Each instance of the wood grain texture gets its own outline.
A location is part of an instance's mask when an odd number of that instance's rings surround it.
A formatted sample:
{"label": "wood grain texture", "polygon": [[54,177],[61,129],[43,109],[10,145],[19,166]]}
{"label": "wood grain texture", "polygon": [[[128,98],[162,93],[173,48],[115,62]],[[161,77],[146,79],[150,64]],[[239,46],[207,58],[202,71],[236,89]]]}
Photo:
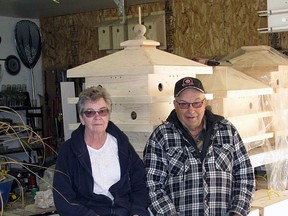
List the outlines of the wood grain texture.
{"label": "wood grain texture", "polygon": [[[180,0],[171,0],[173,21],[172,25],[173,46],[174,54],[191,59],[197,57],[212,59],[219,59],[238,49],[242,46],[259,45],[270,45],[268,34],[262,34],[258,33],[257,28],[267,27],[267,18],[258,16],[256,11],[265,10],[267,6],[265,0],[258,0],[251,2],[251,0],[235,1],[216,0],[202,1]],[[40,19],[41,30],[44,41],[42,54],[43,70],[58,68],[70,68],[102,57],[108,54],[104,51],[99,51],[97,27],[106,20],[113,19],[117,22],[121,22],[121,18],[116,8],[71,15]],[[141,4],[142,15],[166,10],[164,2]],[[278,33],[280,46],[283,50],[288,49],[287,33]],[[125,12],[127,17],[138,16],[138,5],[135,6],[127,7]]]}

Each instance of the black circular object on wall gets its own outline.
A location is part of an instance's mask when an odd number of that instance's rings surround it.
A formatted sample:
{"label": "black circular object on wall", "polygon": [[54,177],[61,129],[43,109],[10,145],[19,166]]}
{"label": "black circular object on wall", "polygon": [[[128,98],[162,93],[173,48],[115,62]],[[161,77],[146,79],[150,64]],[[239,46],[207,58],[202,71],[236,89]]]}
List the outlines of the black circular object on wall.
{"label": "black circular object on wall", "polygon": [[21,66],[20,61],[16,56],[12,55],[11,55],[7,57],[5,61],[5,67],[7,71],[10,75],[17,75],[19,73]]}

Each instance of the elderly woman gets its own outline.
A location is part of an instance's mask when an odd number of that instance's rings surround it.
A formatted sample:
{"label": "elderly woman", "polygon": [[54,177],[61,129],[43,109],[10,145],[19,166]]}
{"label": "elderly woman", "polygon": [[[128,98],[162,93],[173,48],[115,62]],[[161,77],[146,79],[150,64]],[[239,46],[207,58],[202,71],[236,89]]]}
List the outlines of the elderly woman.
{"label": "elderly woman", "polygon": [[145,174],[143,162],[134,150],[127,137],[116,125],[109,120],[111,109],[111,99],[107,91],[102,86],[88,88],[80,93],[77,107],[81,124],[72,134],[70,139],[63,143],[57,158],[56,167],[53,184],[54,188],[53,192],[55,205],[58,213],[62,216],[94,216],[98,215],[102,216],[106,215],[125,216],[131,215],[148,216],[148,194],[145,184]]}

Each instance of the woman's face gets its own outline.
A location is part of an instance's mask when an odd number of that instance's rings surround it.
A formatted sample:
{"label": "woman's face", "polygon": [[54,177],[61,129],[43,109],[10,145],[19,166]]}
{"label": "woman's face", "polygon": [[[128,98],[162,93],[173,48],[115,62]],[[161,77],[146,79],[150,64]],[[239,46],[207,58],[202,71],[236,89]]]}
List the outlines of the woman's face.
{"label": "woman's face", "polygon": [[108,125],[109,119],[109,112],[108,107],[104,99],[100,97],[100,99],[94,102],[88,102],[84,104],[84,111],[80,116],[80,120],[83,125],[85,125],[85,133],[87,133],[93,135],[97,134],[104,133]]}

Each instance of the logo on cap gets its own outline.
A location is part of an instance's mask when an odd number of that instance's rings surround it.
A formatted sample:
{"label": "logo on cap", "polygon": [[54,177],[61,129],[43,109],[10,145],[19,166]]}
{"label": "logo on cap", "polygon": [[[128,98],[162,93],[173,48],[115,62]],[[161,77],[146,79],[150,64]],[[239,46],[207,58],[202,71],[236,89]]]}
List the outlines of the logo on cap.
{"label": "logo on cap", "polygon": [[175,85],[174,92],[174,96],[177,96],[186,89],[191,88],[193,88],[203,93],[205,92],[202,84],[200,80],[196,78],[188,77],[187,77],[180,79]]}
{"label": "logo on cap", "polygon": [[191,78],[187,77],[189,78],[184,78],[183,80],[182,87],[193,86],[194,86],[194,82],[193,82],[192,78]]}

